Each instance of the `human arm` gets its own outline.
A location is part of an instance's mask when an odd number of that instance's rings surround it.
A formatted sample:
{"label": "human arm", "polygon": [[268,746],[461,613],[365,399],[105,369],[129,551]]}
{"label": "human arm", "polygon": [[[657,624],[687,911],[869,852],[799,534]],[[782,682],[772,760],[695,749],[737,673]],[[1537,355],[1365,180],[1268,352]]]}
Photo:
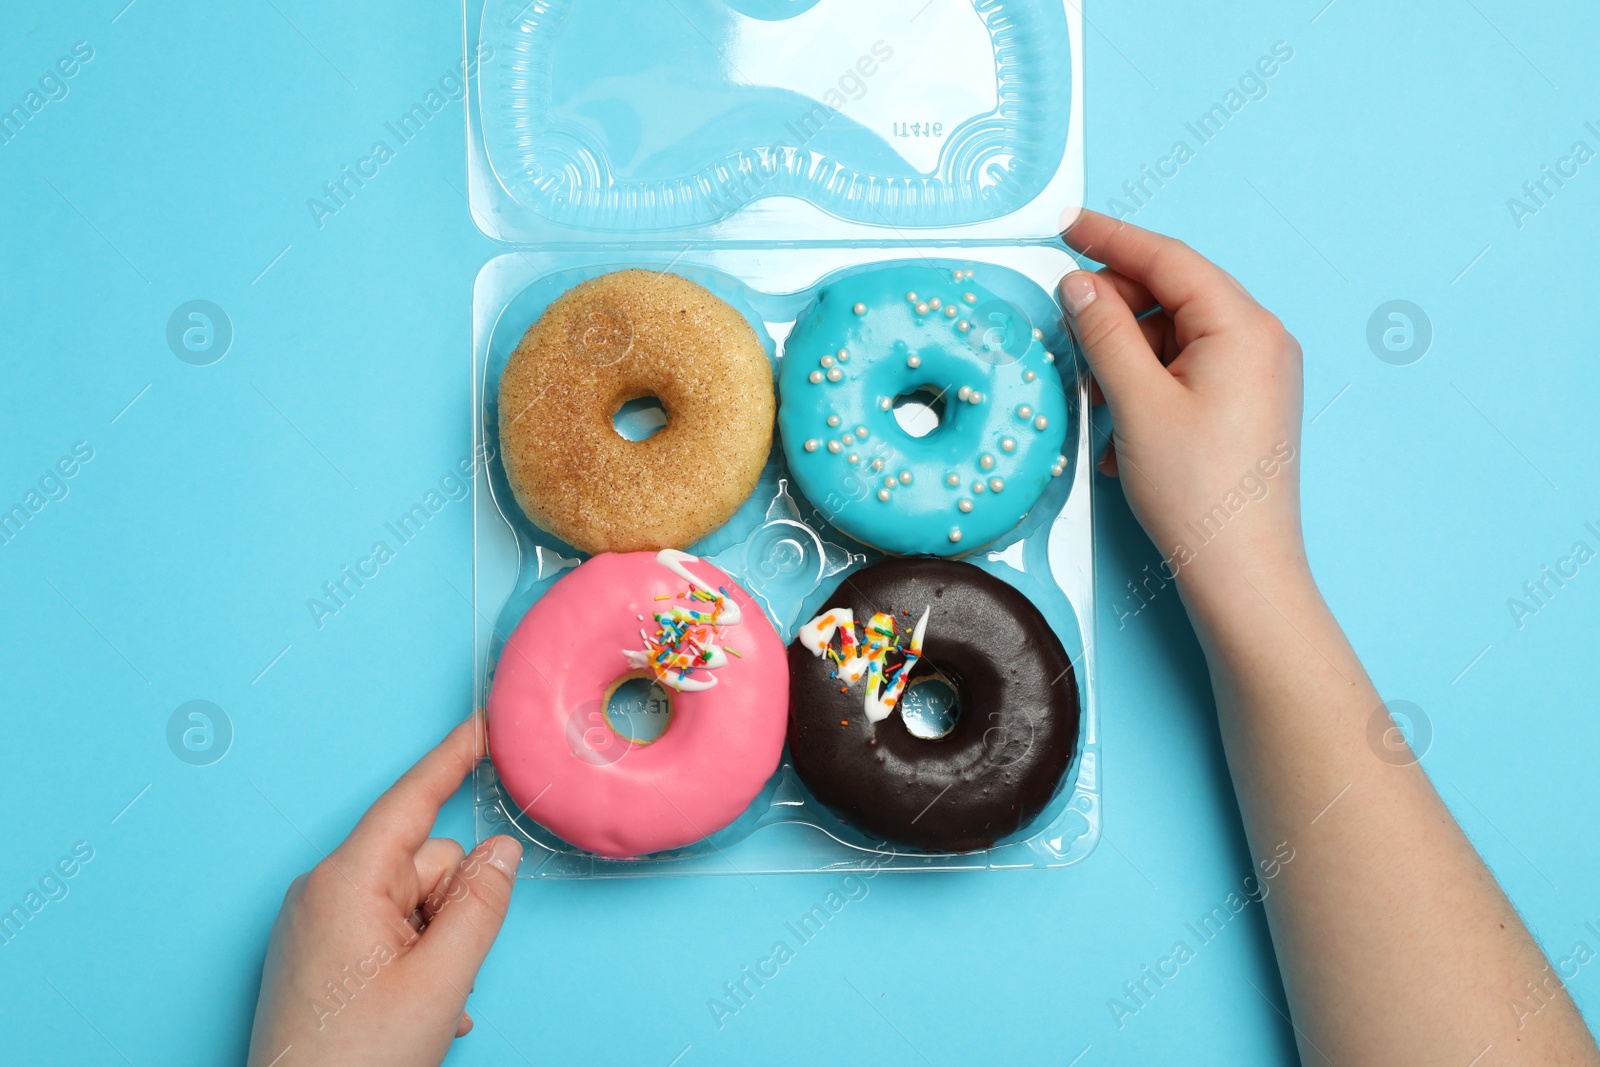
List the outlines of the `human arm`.
{"label": "human arm", "polygon": [[522,848],[514,839],[497,835],[467,854],[454,840],[428,837],[439,810],[476,763],[481,720],[477,715],[460,725],[377,800],[342,845],[290,886],[269,942],[249,1054],[249,1067],[359,1066],[433,1067],[443,1061],[452,1041],[473,1027],[464,1006],[479,968],[503,922]]}
{"label": "human arm", "polygon": [[[1383,702],[1315,585],[1303,548],[1298,481],[1301,408],[1301,351],[1296,341],[1229,276],[1183,244],[1088,211],[1065,236],[1072,247],[1107,266],[1100,274],[1076,272],[1062,281],[1062,304],[1113,416],[1114,438],[1100,469],[1119,476],[1129,503],[1173,574],[1209,665],[1224,745],[1253,857],[1278,864],[1265,907],[1304,1063],[1436,1063],[1600,1064],[1593,1040],[1536,943],[1381,710]],[[1378,714],[1384,745],[1373,747],[1368,729]]]}

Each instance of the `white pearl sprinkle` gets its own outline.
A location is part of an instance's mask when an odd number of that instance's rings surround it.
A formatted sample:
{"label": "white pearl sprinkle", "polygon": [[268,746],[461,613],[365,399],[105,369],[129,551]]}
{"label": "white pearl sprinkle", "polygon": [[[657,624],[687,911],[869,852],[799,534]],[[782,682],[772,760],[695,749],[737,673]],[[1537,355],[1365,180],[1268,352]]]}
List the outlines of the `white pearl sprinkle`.
{"label": "white pearl sprinkle", "polygon": [[1042,328],[1033,328],[1032,335],[1034,340],[1042,340],[1043,336]]}
{"label": "white pearl sprinkle", "polygon": [[1009,453],[1014,451],[1016,447],[1016,441],[1010,437],[1001,438],[1000,447],[1003,452]]}
{"label": "white pearl sprinkle", "polygon": [[986,489],[985,483],[981,479],[973,482],[972,487],[973,494],[982,494]]}
{"label": "white pearl sprinkle", "polygon": [[1002,492],[1005,487],[1004,481],[997,477],[990,480],[989,487],[992,492],[997,494]]}
{"label": "white pearl sprinkle", "polygon": [[888,502],[890,499],[890,492],[886,489],[880,489],[877,493],[877,498],[883,502]]}
{"label": "white pearl sprinkle", "polygon": [[932,297],[927,303],[930,308],[936,310],[940,309],[942,305],[942,301],[937,297]]}
{"label": "white pearl sprinkle", "polygon": [[921,366],[921,362],[920,356],[914,354],[907,357],[906,362],[906,366],[911,369],[916,369]]}
{"label": "white pearl sprinkle", "polygon": [[867,307],[865,303],[858,302],[853,309],[855,314],[859,315],[863,315],[867,312]]}
{"label": "white pearl sprinkle", "polygon": [[827,425],[831,427],[838,427],[841,423],[841,417],[835,414],[827,417]]}
{"label": "white pearl sprinkle", "polygon": [[952,276],[955,281],[959,282],[965,279],[965,272],[962,270],[956,270]]}
{"label": "white pearl sprinkle", "polygon": [[906,300],[914,304],[918,301],[918,296],[914,291],[906,293]]}
{"label": "white pearl sprinkle", "polygon": [[1036,429],[1042,431],[1048,428],[1049,422],[1047,418],[1041,415],[1034,420],[1034,425]]}
{"label": "white pearl sprinkle", "polygon": [[944,310],[947,317],[953,319],[959,315],[959,309],[954,305],[949,305]]}
{"label": "white pearl sprinkle", "polygon": [[981,392],[973,391],[967,398],[969,402],[975,405],[983,403],[984,396]]}
{"label": "white pearl sprinkle", "polygon": [[871,463],[871,469],[875,471],[880,471],[884,469],[885,461],[881,458],[875,458]]}
{"label": "white pearl sprinkle", "polygon": [[881,397],[878,404],[879,408],[884,411],[889,411],[892,407],[892,400],[888,397]]}
{"label": "white pearl sprinkle", "polygon": [[841,380],[843,375],[839,368],[835,367],[827,371],[826,378],[831,382],[837,382]]}
{"label": "white pearl sprinkle", "polygon": [[842,435],[840,439],[843,444],[847,446],[851,445],[855,443],[855,439],[853,434],[847,432]]}
{"label": "white pearl sprinkle", "polygon": [[947,486],[956,487],[960,485],[960,475],[953,472],[947,475],[946,482]]}
{"label": "white pearl sprinkle", "polygon": [[829,453],[838,454],[842,451],[842,446],[840,442],[836,440],[830,440],[827,446]]}
{"label": "white pearl sprinkle", "polygon": [[977,298],[974,293],[969,292],[964,294],[963,298],[966,303],[970,305],[976,304]]}
{"label": "white pearl sprinkle", "polygon": [[861,441],[865,441],[868,437],[868,429],[864,426],[858,426],[855,430],[856,437]]}
{"label": "white pearl sprinkle", "polygon": [[1046,351],[1044,354],[1044,359],[1046,363],[1053,363],[1055,360],[1055,356],[1053,352]]}
{"label": "white pearl sprinkle", "polygon": [[891,475],[884,479],[884,483],[885,487],[891,489],[897,487],[898,483],[895,477]]}
{"label": "white pearl sprinkle", "polygon": [[958,330],[964,333],[970,331],[971,325],[968,321],[963,320],[957,324]]}
{"label": "white pearl sprinkle", "polygon": [[973,510],[974,504],[970,499],[963,498],[958,501],[958,509],[964,513],[969,513]]}
{"label": "white pearl sprinkle", "polygon": [[979,456],[979,466],[984,470],[990,470],[994,468],[996,461],[992,454],[984,453]]}
{"label": "white pearl sprinkle", "polygon": [[851,453],[846,457],[848,462],[852,465],[858,464],[860,459],[859,454],[855,453]]}
{"label": "white pearl sprinkle", "polygon": [[808,380],[813,384],[819,384],[823,379],[822,371],[813,371],[808,375]]}
{"label": "white pearl sprinkle", "polygon": [[929,304],[920,302],[916,305],[915,310],[918,315],[926,315],[930,309]]}
{"label": "white pearl sprinkle", "polygon": [[959,527],[953,527],[948,536],[950,542],[957,543],[961,540],[962,534]]}
{"label": "white pearl sprinkle", "polygon": [[1030,419],[1033,415],[1033,411],[1031,407],[1027,405],[1020,405],[1016,410],[1016,414],[1019,419],[1025,420]]}
{"label": "white pearl sprinkle", "polygon": [[837,353],[838,360],[841,362],[847,362],[849,358],[849,354],[848,349],[842,348]]}
{"label": "white pearl sprinkle", "polygon": [[816,439],[808,439],[804,444],[805,451],[810,452],[815,452],[820,446],[820,442]]}
{"label": "white pearl sprinkle", "polygon": [[1037,376],[1035,372],[1031,370],[1026,370],[1023,375],[1024,381],[1030,383],[1036,380]]}
{"label": "white pearl sprinkle", "polygon": [[913,476],[911,472],[907,470],[902,470],[898,477],[901,484],[906,485],[912,484]]}
{"label": "white pearl sprinkle", "polygon": [[966,402],[972,393],[972,390],[970,386],[962,385],[958,391],[958,399]]}
{"label": "white pearl sprinkle", "polygon": [[823,355],[819,361],[822,368],[826,369],[831,368],[835,365],[835,359],[830,355]]}

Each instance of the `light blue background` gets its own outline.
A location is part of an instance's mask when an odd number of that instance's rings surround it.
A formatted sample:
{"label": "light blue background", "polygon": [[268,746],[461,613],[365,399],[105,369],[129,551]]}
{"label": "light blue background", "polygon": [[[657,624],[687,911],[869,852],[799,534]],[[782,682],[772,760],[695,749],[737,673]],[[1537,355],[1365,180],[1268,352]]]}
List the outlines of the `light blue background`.
{"label": "light blue background", "polygon": [[[0,554],[2,905],[9,907],[78,839],[97,855],[0,955],[0,1040],[15,1063],[210,1064],[243,1058],[268,927],[287,882],[340,840],[371,799],[468,708],[470,507],[453,503],[320,632],[304,602],[468,453],[470,285],[493,250],[467,216],[460,108],[442,113],[320,230],[304,204],[460,59],[460,7],[444,4],[96,0],[80,5],[9,5],[0,32],[0,103],[9,108],[78,39],[96,56],[0,155],[0,505],[9,509],[74,442],[89,441],[96,457]],[[1518,228],[1505,201],[1600,124],[1599,17],[1579,3],[1339,0],[1224,5],[1091,5],[1087,52],[1090,205],[1100,208],[1280,39],[1296,56],[1136,217],[1182,236],[1220,261],[1284,318],[1306,348],[1305,523],[1319,579],[1386,697],[1415,701],[1434,724],[1427,769],[1536,932],[1560,956],[1600,918],[1595,637],[1600,619],[1600,563],[1589,565],[1519,630],[1505,602],[1600,523],[1594,329],[1600,160]],[[1277,974],[1259,908],[1238,919],[1119,1031],[1106,1002],[1238,884],[1249,868],[1197,646],[1171,592],[1118,628],[1123,582],[1156,559],[1110,482],[1100,484],[1107,838],[1083,865],[1054,872],[964,877],[880,877],[719,1031],[705,1004],[836,882],[828,876],[523,885],[471,1003],[479,1024],[451,1062],[790,1063],[1278,1063],[1294,1057]],[[226,359],[202,369],[175,360],[163,338],[170,311],[196,297],[224,306],[237,333]],[[199,697],[225,707],[236,729],[229,755],[206,769],[178,762],[163,738],[173,708]],[[1426,359],[1405,368],[1380,362],[1364,341],[1368,315],[1394,297],[1425,307],[1437,334]],[[1586,968],[1571,986],[1592,1021],[1600,1018],[1599,970]],[[464,795],[446,810],[441,832],[470,835]]]}

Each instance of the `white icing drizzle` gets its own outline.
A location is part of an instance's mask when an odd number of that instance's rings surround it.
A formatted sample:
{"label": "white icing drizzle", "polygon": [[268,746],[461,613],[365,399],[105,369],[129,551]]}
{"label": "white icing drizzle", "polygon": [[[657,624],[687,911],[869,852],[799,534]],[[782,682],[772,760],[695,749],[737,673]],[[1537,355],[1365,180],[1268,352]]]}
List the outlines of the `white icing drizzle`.
{"label": "white icing drizzle", "polygon": [[[742,617],[740,608],[732,598],[690,572],[684,564],[699,561],[699,557],[676,550],[668,549],[657,553],[656,561],[693,587],[713,596],[712,602],[696,602],[711,609],[710,619],[698,624],[709,633],[699,659],[689,668],[693,673],[706,672],[703,676],[693,677],[678,669],[656,663],[652,649],[654,641],[641,627],[640,634],[644,649],[639,651],[624,650],[623,654],[632,669],[649,670],[662,684],[681,692],[697,692],[709,689],[717,684],[717,679],[709,673],[729,662],[725,650],[714,641],[721,627],[739,624]],[[665,616],[657,615],[659,621]]]}
{"label": "white icing drizzle", "polygon": [[[796,635],[803,646],[817,658],[829,657],[835,664],[838,676],[848,686],[853,686],[865,679],[864,710],[869,722],[875,723],[887,718],[897,705],[907,686],[911,671],[920,658],[928,620],[932,605],[925,607],[915,626],[901,666],[896,669],[892,679],[884,675],[884,664],[888,654],[899,647],[898,639],[885,638],[879,631],[893,626],[893,616],[878,612],[866,626],[866,643],[857,642],[853,610],[846,608],[829,609],[800,627]],[[836,633],[840,638],[840,652],[830,656],[829,646]]]}

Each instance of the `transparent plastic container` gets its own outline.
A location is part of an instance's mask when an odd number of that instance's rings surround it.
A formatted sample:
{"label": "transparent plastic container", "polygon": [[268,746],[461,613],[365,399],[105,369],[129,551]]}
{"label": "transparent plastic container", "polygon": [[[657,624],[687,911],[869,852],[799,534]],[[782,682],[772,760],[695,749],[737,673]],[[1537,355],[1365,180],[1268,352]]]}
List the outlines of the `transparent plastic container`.
{"label": "transparent plastic container", "polygon": [[[791,328],[822,286],[858,271],[904,263],[978,271],[977,280],[1042,332],[1052,352],[1074,353],[1052,293],[1076,262],[1056,236],[1082,205],[1081,17],[1072,0],[485,0],[465,0],[470,201],[477,225],[506,247],[480,270],[474,290],[473,437],[480,463],[474,489],[474,675],[477,706],[486,704],[500,648],[530,606],[583,556],[528,520],[513,500],[498,453],[498,375],[523,335],[553,300],[581,281],[622,268],[671,270],[705,286],[749,319],[776,367]],[[743,816],[711,837],[676,851],[626,861],[600,858],[562,842],[516,809],[485,759],[474,778],[477,837],[513,832],[525,842],[522,877],[553,878],[871,870],[953,870],[1061,867],[1083,859],[1099,839],[1101,822],[1089,402],[1079,360],[1058,361],[1074,416],[1065,451],[1070,464],[1013,532],[963,558],[1017,587],[1044,613],[1074,662],[1082,718],[1076,755],[1053,800],[1031,824],[987,851],[936,855],[893,847],[858,831],[811,798],[787,759]],[[758,488],[727,524],[688,550],[726,571],[753,594],[786,642],[848,574],[884,557],[831,527],[788,477],[778,436]]]}

